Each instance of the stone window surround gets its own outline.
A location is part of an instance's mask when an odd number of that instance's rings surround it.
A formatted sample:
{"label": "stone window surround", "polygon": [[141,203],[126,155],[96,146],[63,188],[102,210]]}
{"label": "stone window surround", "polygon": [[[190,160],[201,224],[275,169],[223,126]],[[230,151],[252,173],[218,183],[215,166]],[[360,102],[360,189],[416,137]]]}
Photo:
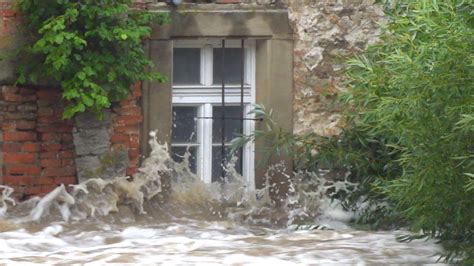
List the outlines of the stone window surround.
{"label": "stone window surround", "polygon": [[[250,38],[255,40],[256,62],[256,103],[274,110],[274,120],[284,129],[291,132],[293,127],[293,36],[288,17],[288,11],[284,9],[226,10],[211,9],[189,10],[154,10],[150,12],[169,12],[172,23],[155,27],[152,35],[147,44],[147,49],[150,58],[156,65],[156,70],[168,77],[172,77],[172,61],[173,41],[182,39],[217,38],[235,39]],[[163,143],[170,143],[171,130],[172,86],[171,81],[163,83],[151,82],[143,84],[143,105],[144,120],[142,130],[142,154],[149,153],[148,141],[150,131],[157,130],[157,139]],[[258,162],[263,161],[262,154],[256,153],[255,185],[258,189],[263,186],[265,182],[264,174],[268,168]],[[270,163],[285,161],[288,170],[292,169],[291,159],[283,158],[275,158]],[[287,176],[276,174],[271,181],[278,183],[287,181]],[[261,143],[256,143],[256,150],[263,148]],[[279,194],[286,193],[285,189],[280,188]]]}

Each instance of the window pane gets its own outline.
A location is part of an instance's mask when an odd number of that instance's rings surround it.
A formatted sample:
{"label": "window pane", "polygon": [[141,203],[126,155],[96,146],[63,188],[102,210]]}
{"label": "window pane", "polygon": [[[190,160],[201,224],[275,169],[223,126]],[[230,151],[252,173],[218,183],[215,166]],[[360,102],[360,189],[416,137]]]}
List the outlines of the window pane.
{"label": "window pane", "polygon": [[[216,182],[221,181],[223,176],[222,159],[221,152],[222,154],[221,146],[213,146],[212,151],[212,182]],[[242,174],[242,151],[241,149],[234,155],[238,158],[235,165],[235,168],[239,174]],[[225,155],[227,160],[229,160],[229,154],[231,149],[228,145],[225,150]]]}
{"label": "window pane", "polygon": [[172,135],[172,143],[197,143],[197,122],[195,118],[197,117],[197,107],[173,107],[173,112]]}
{"label": "window pane", "polygon": [[197,159],[196,161],[197,155],[197,147],[189,147],[189,149],[186,147],[171,147],[172,157],[174,161],[179,163],[183,161],[184,159],[184,155],[187,150],[189,150],[190,155],[189,162],[189,166],[192,172],[196,174],[196,167]]}
{"label": "window pane", "polygon": [[[241,133],[241,128],[242,122],[240,119],[242,112],[242,108],[239,106],[225,106],[225,117],[228,119],[225,119],[225,141],[229,142]],[[213,143],[221,143],[222,129],[222,120],[221,118],[223,109],[222,106],[213,106],[213,117],[216,119],[213,119]]]}
{"label": "window pane", "polygon": [[173,69],[173,84],[180,85],[200,84],[200,67],[201,53],[199,48],[174,48]]}
{"label": "window pane", "polygon": [[225,48],[225,67],[222,67],[222,48],[214,48],[213,69],[213,84],[222,84],[222,69],[225,73],[225,84],[241,84],[241,78],[242,68],[241,64],[242,58],[242,52],[240,48]]}

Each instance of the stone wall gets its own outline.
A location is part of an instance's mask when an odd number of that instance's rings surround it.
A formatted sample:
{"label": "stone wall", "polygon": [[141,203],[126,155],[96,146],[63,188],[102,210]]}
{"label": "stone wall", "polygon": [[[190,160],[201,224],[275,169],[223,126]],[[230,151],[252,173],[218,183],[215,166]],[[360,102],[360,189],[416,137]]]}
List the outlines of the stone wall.
{"label": "stone wall", "polygon": [[380,30],[377,23],[383,22],[383,11],[381,5],[376,5],[374,0],[288,0],[290,19],[293,23],[295,35],[294,66],[294,133],[315,132],[321,135],[339,135],[343,122],[340,113],[340,107],[336,101],[339,93],[344,90],[342,73],[344,69],[344,61],[348,56],[365,50],[368,44],[372,44],[377,41]]}
{"label": "stone wall", "polygon": [[76,161],[79,183],[91,178],[110,178],[120,176],[132,175],[136,173],[139,164],[140,148],[140,126],[143,120],[142,112],[139,102],[141,95],[141,84],[138,83],[132,87],[128,98],[113,104],[112,109],[103,111],[103,115],[100,119],[94,114],[90,113],[86,113],[76,116],[74,125],[74,142],[77,154]]}

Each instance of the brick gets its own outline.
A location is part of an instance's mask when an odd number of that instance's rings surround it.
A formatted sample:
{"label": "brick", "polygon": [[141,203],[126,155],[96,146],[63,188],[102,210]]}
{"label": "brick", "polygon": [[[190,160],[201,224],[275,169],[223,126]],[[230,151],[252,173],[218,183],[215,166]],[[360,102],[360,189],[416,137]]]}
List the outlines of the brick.
{"label": "brick", "polygon": [[51,141],[55,141],[59,142],[60,141],[62,137],[61,134],[60,134],[53,132],[49,132],[47,133],[40,133],[40,138],[41,140],[46,142]]}
{"label": "brick", "polygon": [[33,180],[34,179],[30,176],[15,176],[5,175],[7,176],[3,176],[3,178],[4,184],[9,185],[28,185],[32,184]]}
{"label": "brick", "polygon": [[134,159],[139,157],[140,155],[140,150],[138,149],[130,149],[129,151],[128,149],[128,154],[129,158]]}
{"label": "brick", "polygon": [[138,172],[138,168],[136,167],[131,167],[127,168],[127,175],[130,176],[134,175]]}
{"label": "brick", "polygon": [[60,167],[62,166],[62,162],[61,159],[41,159],[40,163],[41,167],[47,168],[48,167]]}
{"label": "brick", "polygon": [[137,106],[137,103],[135,99],[130,99],[132,100],[123,100],[119,102],[120,106],[123,107],[132,107]]}
{"label": "brick", "polygon": [[3,122],[2,126],[2,130],[5,131],[11,131],[16,130],[16,125],[15,121],[6,121],[4,122]]}
{"label": "brick", "polygon": [[116,133],[129,134],[139,134],[140,130],[139,130],[138,126],[118,126],[114,128],[114,130]]}
{"label": "brick", "polygon": [[3,17],[13,17],[17,15],[17,12],[14,10],[0,10],[0,16]]}
{"label": "brick", "polygon": [[68,125],[63,123],[59,125],[56,128],[56,132],[63,133],[71,133],[73,129],[73,126],[72,125]]}
{"label": "brick", "polygon": [[35,112],[37,111],[37,107],[36,104],[32,103],[27,103],[29,104],[24,104],[18,105],[16,109],[17,109],[18,112]]}
{"label": "brick", "polygon": [[68,142],[61,144],[61,150],[74,150],[75,147],[73,142]]}
{"label": "brick", "polygon": [[49,177],[67,176],[71,176],[76,174],[76,172],[75,167],[62,167],[58,168],[47,168],[43,170],[42,176]]}
{"label": "brick", "polygon": [[17,142],[13,142],[11,143],[3,143],[2,147],[2,151],[5,152],[21,152],[22,150],[22,144]]}
{"label": "brick", "polygon": [[67,185],[72,184],[76,184],[77,182],[77,180],[75,176],[61,176],[63,177],[58,177],[54,178],[54,183],[58,185],[63,184]]}
{"label": "brick", "polygon": [[73,140],[73,135],[71,134],[63,134],[61,137],[61,142],[71,142],[72,144]]}
{"label": "brick", "polygon": [[41,186],[30,186],[26,187],[26,188],[24,193],[27,195],[37,195],[41,193]]}
{"label": "brick", "polygon": [[37,126],[36,125],[35,121],[19,120],[15,121],[7,121],[3,123],[2,128],[3,131],[11,131],[19,129],[20,130],[28,130],[33,129]]}
{"label": "brick", "polygon": [[49,193],[58,187],[56,186],[58,185],[41,185],[41,193]]}
{"label": "brick", "polygon": [[16,121],[16,129],[22,130],[26,130],[33,129],[36,127],[36,122],[32,121],[20,120],[18,121]]}
{"label": "brick", "polygon": [[14,86],[2,86],[1,89],[2,94],[15,94],[19,92],[19,88]]}
{"label": "brick", "polygon": [[141,82],[136,82],[138,83],[133,84],[130,89],[131,93],[132,94],[134,98],[138,98],[142,96],[142,91]]}
{"label": "brick", "polygon": [[39,107],[38,111],[37,112],[38,116],[43,117],[48,116],[52,116],[54,113],[54,109],[49,107]]}
{"label": "brick", "polygon": [[26,96],[15,94],[10,94],[8,93],[3,95],[3,98],[5,102],[32,102],[36,101],[36,96],[34,95],[26,95]]}
{"label": "brick", "polygon": [[132,106],[128,107],[122,107],[117,110],[120,115],[129,115],[140,116],[142,114],[141,109],[140,107],[136,106]]}
{"label": "brick", "polygon": [[111,149],[112,151],[127,150],[129,149],[129,147],[128,143],[113,143],[111,147]]}
{"label": "brick", "polygon": [[139,163],[139,158],[133,158],[135,159],[130,159],[129,162],[129,167],[138,167]]}
{"label": "brick", "polygon": [[32,132],[4,132],[4,137],[3,135],[4,141],[35,141],[37,137],[36,133]]}
{"label": "brick", "polygon": [[130,135],[130,143],[129,145],[130,149],[139,149],[140,147],[140,136],[138,135]]}
{"label": "brick", "polygon": [[64,159],[75,158],[75,152],[71,150],[72,151],[61,151],[59,155],[59,159],[60,158]]}
{"label": "brick", "polygon": [[60,153],[56,152],[41,152],[40,154],[40,158],[43,159],[53,159],[60,158]]}
{"label": "brick", "polygon": [[60,98],[61,95],[59,90],[48,89],[44,89],[42,90],[38,90],[36,93],[37,97],[40,99],[44,99],[48,100],[52,102],[55,101]]}
{"label": "brick", "polygon": [[22,146],[22,151],[25,152],[33,152],[31,153],[39,151],[40,145],[37,143],[24,143]]}
{"label": "brick", "polygon": [[18,93],[21,95],[30,95],[35,94],[36,90],[32,88],[28,88],[22,87],[20,89],[19,87]]}
{"label": "brick", "polygon": [[118,143],[129,142],[130,140],[130,136],[126,134],[114,134],[111,138],[111,142],[114,143]]}
{"label": "brick", "polygon": [[37,166],[33,165],[8,165],[6,166],[5,167],[5,173],[8,175],[17,175],[34,176],[38,176],[41,172],[41,168]]}
{"label": "brick", "polygon": [[143,117],[142,115],[122,115],[124,116],[120,116],[115,119],[115,125],[118,126],[139,125],[138,124],[142,123]]}
{"label": "brick", "polygon": [[41,151],[47,151],[45,152],[52,151],[60,151],[62,147],[61,144],[49,143],[45,143],[41,144]]}
{"label": "brick", "polygon": [[34,184],[39,185],[48,185],[55,184],[54,179],[53,177],[42,176],[42,177],[35,178],[33,181]]}
{"label": "brick", "polygon": [[4,164],[34,164],[36,160],[36,154],[30,153],[4,153]]}
{"label": "brick", "polygon": [[42,124],[39,126],[38,126],[36,130],[41,133],[52,133],[50,132],[57,133],[71,133],[73,128],[73,126],[62,124],[64,123],[52,123],[48,124]]}
{"label": "brick", "polygon": [[40,116],[42,117],[38,117],[37,121],[39,122],[37,123],[44,124],[52,124],[57,122],[61,120],[58,117],[54,116]]}
{"label": "brick", "polygon": [[75,160],[73,159],[62,159],[61,162],[61,166],[74,166],[75,164]]}
{"label": "brick", "polygon": [[15,120],[22,120],[20,119],[29,120],[36,120],[37,116],[36,117],[36,113],[24,113],[12,112],[8,112],[4,114],[4,118],[6,119]]}

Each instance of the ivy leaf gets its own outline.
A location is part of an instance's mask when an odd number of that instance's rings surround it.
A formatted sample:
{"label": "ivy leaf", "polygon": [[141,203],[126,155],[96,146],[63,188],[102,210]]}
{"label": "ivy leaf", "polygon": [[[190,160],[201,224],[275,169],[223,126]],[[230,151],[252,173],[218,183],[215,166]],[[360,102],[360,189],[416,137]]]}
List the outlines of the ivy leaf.
{"label": "ivy leaf", "polygon": [[79,79],[83,81],[84,79],[85,81],[86,76],[87,75],[83,72],[79,72],[77,75]]}
{"label": "ivy leaf", "polygon": [[64,39],[64,36],[62,35],[57,35],[55,38],[55,42],[58,44],[62,44]]}

